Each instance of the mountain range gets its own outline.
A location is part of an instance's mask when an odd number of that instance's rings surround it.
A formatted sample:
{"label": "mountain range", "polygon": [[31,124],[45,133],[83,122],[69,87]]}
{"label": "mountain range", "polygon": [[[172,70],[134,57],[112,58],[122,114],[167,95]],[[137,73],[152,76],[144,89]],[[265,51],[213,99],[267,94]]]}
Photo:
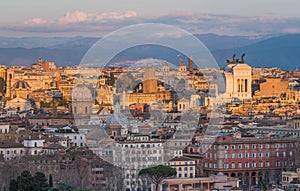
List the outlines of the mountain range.
{"label": "mountain range", "polygon": [[[221,36],[213,34],[196,34],[195,36],[203,42],[212,53],[220,67],[226,66],[226,59],[231,59],[233,54],[241,55],[242,53],[246,53],[245,59],[248,64],[254,67],[276,67],[288,70],[293,69],[300,65],[300,34],[292,34],[272,36],[259,36],[255,37],[239,36]],[[49,61],[54,61],[58,66],[75,65],[79,65],[82,58],[89,48],[100,39],[89,37],[75,37],[69,38],[65,37],[45,38],[40,37],[22,38],[14,38],[0,37],[0,63],[8,66],[15,65],[29,65],[35,63],[39,57]],[[137,60],[150,58],[166,60],[175,64],[179,64],[178,51],[164,47],[152,45],[142,45],[144,46],[135,47],[125,50],[113,58],[110,62],[112,64],[121,63],[130,60],[132,61]],[[186,55],[181,58],[187,60]]]}

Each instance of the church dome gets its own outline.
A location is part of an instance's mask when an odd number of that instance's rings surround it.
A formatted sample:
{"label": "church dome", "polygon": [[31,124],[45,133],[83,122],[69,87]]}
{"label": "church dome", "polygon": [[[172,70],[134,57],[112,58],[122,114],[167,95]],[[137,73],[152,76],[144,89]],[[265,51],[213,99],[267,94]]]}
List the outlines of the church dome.
{"label": "church dome", "polygon": [[80,85],[75,86],[72,91],[71,97],[72,101],[88,101],[92,102],[93,100],[92,94],[90,89],[84,85],[82,84],[78,84]]}
{"label": "church dome", "polygon": [[15,82],[12,87],[14,89],[29,89],[30,88],[29,84],[25,81],[23,80],[19,80]]}
{"label": "church dome", "polygon": [[115,105],[115,109],[114,113],[107,118],[106,123],[108,125],[114,124],[118,124],[122,126],[123,127],[127,126],[128,122],[128,120],[126,116],[120,112],[120,110],[121,108],[119,103],[117,102]]}
{"label": "church dome", "polygon": [[107,118],[106,123],[107,125],[118,124],[122,126],[126,126],[128,123],[128,119],[121,113],[115,113],[111,115]]}

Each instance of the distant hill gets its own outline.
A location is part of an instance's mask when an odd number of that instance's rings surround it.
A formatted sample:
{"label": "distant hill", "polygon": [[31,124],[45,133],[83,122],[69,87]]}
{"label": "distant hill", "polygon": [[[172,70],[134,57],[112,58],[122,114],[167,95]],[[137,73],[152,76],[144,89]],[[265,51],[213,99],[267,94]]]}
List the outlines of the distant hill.
{"label": "distant hill", "polygon": [[204,44],[208,49],[212,51],[222,49],[228,49],[250,45],[265,39],[270,38],[269,36],[259,36],[255,37],[243,36],[222,36],[214,34],[196,34],[195,36],[204,43]]}
{"label": "distant hill", "polygon": [[276,67],[288,70],[289,69],[294,69],[300,66],[300,34],[292,34],[283,36],[275,37],[255,43],[254,44],[238,48],[234,48],[225,50],[219,50],[213,51],[215,58],[221,67],[226,65],[225,60],[227,58],[231,58],[234,53],[240,56],[242,53],[246,53],[245,59],[249,65],[257,67]]}
{"label": "distant hill", "polygon": [[94,38],[80,38],[71,40],[67,38],[67,39],[63,40],[58,44],[54,43],[46,44],[49,45],[45,47],[23,48],[25,47],[9,48],[0,48],[0,63],[8,66],[15,65],[19,66],[22,65],[29,65],[35,63],[39,56],[46,60],[50,61],[54,61],[58,66],[75,65],[79,65],[82,58],[86,52],[98,39]]}
{"label": "distant hill", "polygon": [[[245,58],[246,62],[252,66],[261,67],[279,67],[285,69],[293,69],[297,66],[300,66],[300,34],[293,34],[275,37],[262,37],[252,38],[240,36],[236,37],[222,36],[212,34],[194,35],[201,40],[212,52],[220,66],[223,67],[226,65],[225,60],[230,59],[235,52],[239,56],[245,52],[246,56]],[[46,60],[53,61],[59,66],[74,65],[78,65],[86,52],[98,39],[96,38],[86,38],[82,37],[66,38],[61,37],[55,38],[51,42],[51,38],[33,38],[33,43],[30,48],[30,38],[18,39],[10,38],[4,42],[11,42],[4,46],[1,40],[5,37],[0,37],[0,64],[11,65],[29,65],[36,62],[37,58],[41,57]],[[159,46],[147,45],[129,49],[121,53],[110,62],[112,63],[149,58],[163,59],[175,64],[179,63],[178,52],[174,50]],[[24,45],[19,47],[11,47],[14,45]],[[187,59],[187,58],[183,56],[180,58]],[[44,46],[38,47],[40,46],[42,42]]]}

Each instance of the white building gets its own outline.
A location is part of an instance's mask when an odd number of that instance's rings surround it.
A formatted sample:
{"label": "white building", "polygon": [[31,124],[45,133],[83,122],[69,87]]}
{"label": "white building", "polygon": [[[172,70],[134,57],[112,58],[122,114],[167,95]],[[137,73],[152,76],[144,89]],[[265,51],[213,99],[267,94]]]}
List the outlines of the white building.
{"label": "white building", "polygon": [[9,133],[10,125],[8,124],[0,124],[0,134],[8,134]]}
{"label": "white building", "polygon": [[117,141],[116,144],[115,154],[113,159],[115,164],[124,168],[124,175],[125,173],[124,182],[125,187],[126,185],[125,191],[135,190],[143,190],[143,185],[142,181],[138,176],[139,171],[145,168],[158,165],[163,163],[164,159],[163,155],[164,155],[163,141],[157,140],[152,140],[146,135],[133,135],[122,141]]}
{"label": "white building", "polygon": [[252,68],[248,65],[242,61],[242,62],[235,63],[237,62],[232,62],[226,67],[224,72],[226,80],[226,96],[227,100],[236,100],[236,99],[241,101],[244,100],[248,100],[252,98],[252,90],[251,86],[252,80]]}
{"label": "white building", "polygon": [[84,134],[73,132],[75,133],[55,133],[55,136],[61,137],[65,137],[70,140],[73,144],[73,146],[78,147],[86,147],[86,136]]}
{"label": "white building", "polygon": [[29,139],[25,139],[23,142],[24,147],[25,147],[27,152],[26,153],[26,154],[33,155],[38,155],[43,154],[43,150],[45,139],[40,135],[38,136],[33,136],[35,137],[30,136]]}
{"label": "white building", "polygon": [[1,141],[0,144],[0,153],[2,156],[4,160],[9,160],[17,158],[22,156],[25,155],[25,150],[24,146],[20,143],[16,143],[12,141]]}

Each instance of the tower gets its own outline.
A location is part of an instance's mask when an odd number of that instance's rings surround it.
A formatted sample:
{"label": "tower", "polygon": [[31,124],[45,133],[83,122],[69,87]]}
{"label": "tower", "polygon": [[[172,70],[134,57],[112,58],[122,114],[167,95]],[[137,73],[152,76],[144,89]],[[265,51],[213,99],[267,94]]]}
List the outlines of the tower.
{"label": "tower", "polygon": [[162,75],[164,76],[168,75],[168,74],[170,70],[170,68],[167,62],[165,61],[162,66],[161,69]]}
{"label": "tower", "polygon": [[8,69],[7,72],[6,89],[6,93],[5,97],[6,97],[10,98],[11,96],[11,91],[12,85],[14,78],[14,67],[13,69],[12,67]]}
{"label": "tower", "polygon": [[191,55],[188,59],[188,70],[189,72],[193,72],[194,66],[194,62],[192,57]]}
{"label": "tower", "polygon": [[186,66],[183,60],[181,60],[179,65],[178,66],[178,71],[182,73],[185,73],[186,71]]}
{"label": "tower", "polygon": [[180,80],[181,79],[185,77],[186,70],[186,66],[183,60],[181,60],[179,65],[178,66],[178,71],[177,76]]}
{"label": "tower", "polygon": [[7,74],[7,70],[6,66],[0,66],[0,92],[3,96],[6,90]]}
{"label": "tower", "polygon": [[143,93],[152,93],[157,91],[157,86],[156,73],[156,69],[152,67],[147,67],[145,70],[144,76],[143,87]]}

